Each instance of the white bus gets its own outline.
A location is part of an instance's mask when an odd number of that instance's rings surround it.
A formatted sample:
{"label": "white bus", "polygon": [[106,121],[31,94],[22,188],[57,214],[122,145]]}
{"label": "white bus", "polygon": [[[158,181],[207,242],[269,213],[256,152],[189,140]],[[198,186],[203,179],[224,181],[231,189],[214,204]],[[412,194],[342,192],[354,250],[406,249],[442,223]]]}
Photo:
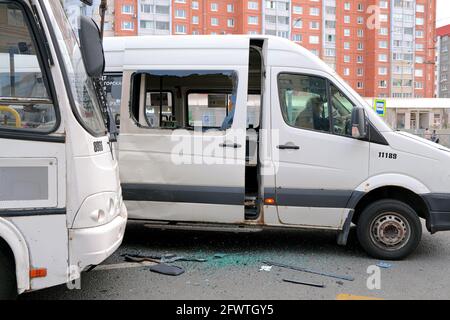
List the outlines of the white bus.
{"label": "white bus", "polygon": [[[98,28],[92,20],[80,17],[79,30],[74,30],[69,23],[59,1],[49,0],[0,0],[0,299],[14,298],[18,294],[69,282],[79,278],[81,271],[104,260],[122,243],[127,217],[127,212],[122,199],[117,160],[111,149],[111,137],[107,130],[105,113],[100,104],[98,85],[94,85],[94,78],[99,77],[103,69],[103,52]],[[90,56],[82,47],[87,47],[97,58]]]}
{"label": "white bus", "polygon": [[336,230],[339,244],[345,244],[351,223],[355,224],[359,241],[370,255],[384,259],[401,259],[413,252],[420,242],[422,231],[421,219],[425,220],[427,229],[432,233],[450,229],[450,149],[409,134],[392,130],[356,92],[319,58],[295,43],[278,37],[262,36],[228,36],[211,36],[126,37],[105,41],[106,73],[111,85],[121,85],[121,90],[109,88],[108,98],[116,105],[120,120],[119,159],[122,187],[130,218],[143,220],[149,225],[167,228],[264,228],[308,228]]}

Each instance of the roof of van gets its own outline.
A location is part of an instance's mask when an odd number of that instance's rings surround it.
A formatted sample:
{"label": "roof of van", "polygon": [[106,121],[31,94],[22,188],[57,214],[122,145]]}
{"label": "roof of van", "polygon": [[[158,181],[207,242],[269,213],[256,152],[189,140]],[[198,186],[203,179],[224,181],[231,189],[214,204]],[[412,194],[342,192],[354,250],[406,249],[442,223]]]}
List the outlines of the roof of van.
{"label": "roof of van", "polygon": [[[207,64],[214,65],[221,61],[225,64],[235,64],[237,58],[243,65],[242,53],[249,48],[250,40],[266,40],[268,44],[268,50],[267,63],[272,66],[292,66],[334,72],[331,68],[308,50],[289,40],[280,37],[264,35],[172,35],[168,36],[142,36],[120,37],[105,37],[104,42],[107,70],[123,68],[123,66],[156,64],[161,65],[167,65],[169,61],[171,65],[184,64]],[[128,52],[152,50],[153,58],[156,50],[167,50],[178,53],[176,57],[164,55],[157,61],[152,61],[148,54],[139,54],[135,52],[128,58]],[[180,50],[199,50],[196,55],[190,55]],[[215,50],[216,62],[211,56],[211,50]],[[225,54],[220,56],[220,50],[230,50]],[[123,55],[127,51],[127,58]],[[276,51],[278,54],[270,54]]]}

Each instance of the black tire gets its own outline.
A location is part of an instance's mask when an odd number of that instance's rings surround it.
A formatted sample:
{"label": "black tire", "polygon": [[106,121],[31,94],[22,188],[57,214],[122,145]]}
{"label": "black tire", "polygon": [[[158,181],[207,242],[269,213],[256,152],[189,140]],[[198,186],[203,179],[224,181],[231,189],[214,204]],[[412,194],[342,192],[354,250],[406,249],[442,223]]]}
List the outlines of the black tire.
{"label": "black tire", "polygon": [[367,253],[373,257],[378,259],[393,260],[400,260],[405,258],[413,252],[417,247],[421,239],[422,233],[422,226],[419,218],[416,212],[409,205],[397,200],[386,199],[377,201],[371,204],[364,209],[358,221],[357,228],[357,236],[360,243]]}
{"label": "black tire", "polygon": [[0,300],[13,300],[17,298],[17,293],[16,276],[14,268],[14,264],[11,260],[5,253],[0,250]]}

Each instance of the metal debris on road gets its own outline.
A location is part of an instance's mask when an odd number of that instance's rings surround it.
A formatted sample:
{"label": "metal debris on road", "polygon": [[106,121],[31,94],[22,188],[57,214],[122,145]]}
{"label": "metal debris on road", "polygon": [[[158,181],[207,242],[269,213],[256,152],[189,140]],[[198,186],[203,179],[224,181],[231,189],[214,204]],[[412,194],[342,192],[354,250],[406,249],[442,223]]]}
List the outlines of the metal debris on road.
{"label": "metal debris on road", "polygon": [[294,266],[280,263],[268,261],[264,261],[265,264],[293,270],[303,272],[319,275],[327,277],[339,279],[349,281],[354,281],[354,278],[350,276],[345,275],[341,275],[329,273],[318,271],[315,270],[302,267]]}
{"label": "metal debris on road", "polygon": [[321,288],[325,288],[325,285],[323,284],[313,283],[300,281],[287,279],[282,279],[282,281],[289,283],[304,285],[314,287]]}
{"label": "metal debris on road", "polygon": [[130,262],[135,262],[139,263],[144,262],[151,262],[160,263],[160,259],[162,259],[155,256],[147,256],[133,255],[129,255],[125,254],[124,257],[125,261]]}
{"label": "metal debris on road", "polygon": [[161,262],[168,263],[172,263],[176,261],[196,262],[204,262],[208,261],[207,259],[199,258],[188,257],[180,256],[174,256],[176,257],[169,258],[163,257],[161,260]]}
{"label": "metal debris on road", "polygon": [[225,257],[227,255],[223,253],[217,253],[212,257],[215,259],[220,259]]}
{"label": "metal debris on road", "polygon": [[191,257],[178,256],[174,254],[158,255],[148,255],[150,256],[137,255],[125,254],[123,256],[125,260],[125,261],[132,262],[140,262],[147,261],[159,263],[172,263],[177,261],[200,262],[206,262],[207,260],[208,259],[204,259]]}
{"label": "metal debris on road", "polygon": [[156,262],[144,261],[142,262],[129,262],[113,264],[105,264],[99,265],[92,271],[101,271],[112,270],[123,269],[136,268],[150,266],[160,262]]}

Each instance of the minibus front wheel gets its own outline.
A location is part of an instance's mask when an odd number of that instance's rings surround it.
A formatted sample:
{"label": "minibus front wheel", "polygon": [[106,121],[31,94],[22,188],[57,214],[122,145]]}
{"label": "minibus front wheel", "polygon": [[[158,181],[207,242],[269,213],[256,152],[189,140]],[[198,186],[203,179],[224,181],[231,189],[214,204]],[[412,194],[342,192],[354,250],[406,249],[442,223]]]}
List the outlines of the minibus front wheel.
{"label": "minibus front wheel", "polygon": [[0,300],[12,300],[17,298],[17,292],[16,277],[14,268],[14,264],[11,260],[9,256],[3,251],[0,245]]}
{"label": "minibus front wheel", "polygon": [[422,226],[418,214],[407,204],[397,200],[386,199],[374,202],[365,208],[361,215],[357,225],[357,234],[359,242],[368,254],[378,259],[395,260],[399,260],[404,258],[411,254],[417,247],[421,239],[422,233]]}

